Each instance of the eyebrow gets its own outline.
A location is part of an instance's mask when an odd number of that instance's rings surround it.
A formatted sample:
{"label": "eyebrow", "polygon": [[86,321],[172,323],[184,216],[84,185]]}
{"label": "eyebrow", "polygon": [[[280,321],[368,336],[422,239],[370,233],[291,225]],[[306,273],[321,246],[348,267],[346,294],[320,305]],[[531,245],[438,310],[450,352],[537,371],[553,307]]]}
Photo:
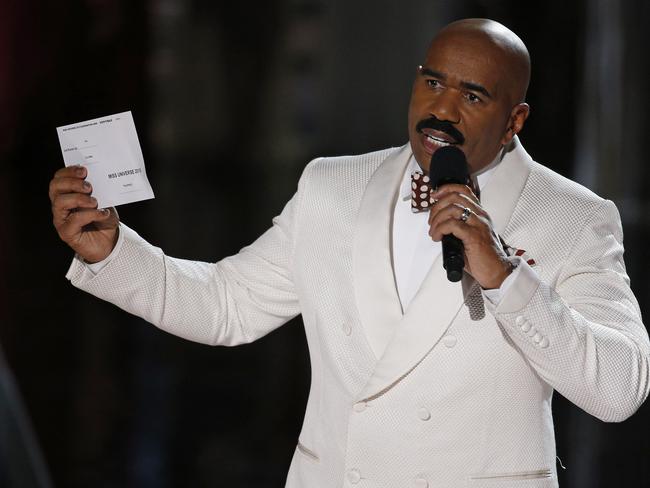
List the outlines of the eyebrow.
{"label": "eyebrow", "polygon": [[[460,86],[468,90],[477,92],[482,94],[488,98],[493,99],[492,95],[490,93],[486,88],[479,84],[465,81],[460,82]],[[431,69],[426,67],[421,67],[420,71],[422,75],[438,78],[442,80],[446,80],[447,76],[440,72]]]}

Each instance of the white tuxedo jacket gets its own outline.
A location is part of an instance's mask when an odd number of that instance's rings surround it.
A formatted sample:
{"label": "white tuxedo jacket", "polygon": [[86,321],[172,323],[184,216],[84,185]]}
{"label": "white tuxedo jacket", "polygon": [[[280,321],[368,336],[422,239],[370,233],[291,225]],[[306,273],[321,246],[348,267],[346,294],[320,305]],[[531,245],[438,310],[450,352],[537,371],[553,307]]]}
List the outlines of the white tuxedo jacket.
{"label": "white tuxedo jacket", "polygon": [[[605,421],[621,421],[633,413],[648,395],[650,344],[624,267],[621,224],[614,204],[532,161],[516,139],[482,193],[482,204],[489,213],[497,231],[509,245],[525,249],[537,264],[533,267],[520,260],[521,272],[495,308],[468,275],[459,283],[448,283],[440,262],[435,263],[408,309],[402,314],[391,263],[391,220],[399,183],[411,153],[409,145],[358,156],[316,159],[306,167],[295,195],[265,234],[238,254],[213,264],[170,258],[122,224],[118,252],[97,276],[76,259],[67,275],[75,285],[177,335],[202,343],[232,345],[254,341],[302,312],[311,357],[312,381],[303,426],[288,475],[287,488],[362,487],[366,488],[557,487],[551,400],[554,389],[589,413]],[[372,344],[388,343],[381,357],[376,357]]]}

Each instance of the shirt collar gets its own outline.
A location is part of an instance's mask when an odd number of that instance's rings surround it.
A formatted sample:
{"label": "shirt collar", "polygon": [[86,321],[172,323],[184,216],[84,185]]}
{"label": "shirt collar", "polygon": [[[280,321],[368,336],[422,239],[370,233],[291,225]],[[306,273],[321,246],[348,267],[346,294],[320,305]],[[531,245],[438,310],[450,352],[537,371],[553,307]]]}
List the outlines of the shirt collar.
{"label": "shirt collar", "polygon": [[411,186],[411,175],[416,171],[422,171],[418,164],[414,156],[412,155],[409,160],[409,162],[405,170],[400,187],[400,192],[399,192],[401,200],[406,200],[411,198],[412,189]]}

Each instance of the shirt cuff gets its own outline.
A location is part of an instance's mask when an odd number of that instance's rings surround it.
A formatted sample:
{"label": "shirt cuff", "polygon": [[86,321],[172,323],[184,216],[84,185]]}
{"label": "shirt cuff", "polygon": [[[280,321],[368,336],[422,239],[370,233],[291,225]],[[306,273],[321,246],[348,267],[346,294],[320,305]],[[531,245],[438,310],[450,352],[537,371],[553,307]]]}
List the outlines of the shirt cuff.
{"label": "shirt cuff", "polygon": [[80,260],[92,274],[93,276],[96,275],[109,264],[112,259],[116,256],[120,249],[124,240],[122,233],[118,225],[118,239],[115,246],[111,252],[104,260],[94,263],[88,263],[84,261],[81,257],[77,255],[76,258]]}
{"label": "shirt cuff", "polygon": [[498,305],[521,271],[521,268],[518,257],[514,257],[508,259],[512,264],[514,268],[502,283],[500,287],[496,289],[486,289],[482,290],[483,294],[494,306]]}

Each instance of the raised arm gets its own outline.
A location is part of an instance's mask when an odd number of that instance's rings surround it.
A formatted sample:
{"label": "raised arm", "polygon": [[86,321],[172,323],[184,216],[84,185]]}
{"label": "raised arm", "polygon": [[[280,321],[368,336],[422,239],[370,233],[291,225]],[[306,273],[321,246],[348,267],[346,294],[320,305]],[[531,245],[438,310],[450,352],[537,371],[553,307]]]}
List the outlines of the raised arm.
{"label": "raised arm", "polygon": [[[300,200],[300,190],[273,221],[273,226],[252,244],[235,255],[214,263],[191,261],[166,256],[162,250],[148,243],[126,225],[118,223],[116,214],[104,215],[84,190],[83,181],[54,182],[56,206],[55,211],[55,224],[61,236],[77,253],[67,276],[74,285],[154,324],[164,330],[193,341],[210,344],[232,345],[249,342],[266,334],[297,315],[300,309],[292,278],[293,232],[295,216]],[[95,273],[87,264],[107,257],[100,272]],[[71,215],[72,222],[66,222],[65,212]],[[111,222],[105,230],[103,222]]]}

